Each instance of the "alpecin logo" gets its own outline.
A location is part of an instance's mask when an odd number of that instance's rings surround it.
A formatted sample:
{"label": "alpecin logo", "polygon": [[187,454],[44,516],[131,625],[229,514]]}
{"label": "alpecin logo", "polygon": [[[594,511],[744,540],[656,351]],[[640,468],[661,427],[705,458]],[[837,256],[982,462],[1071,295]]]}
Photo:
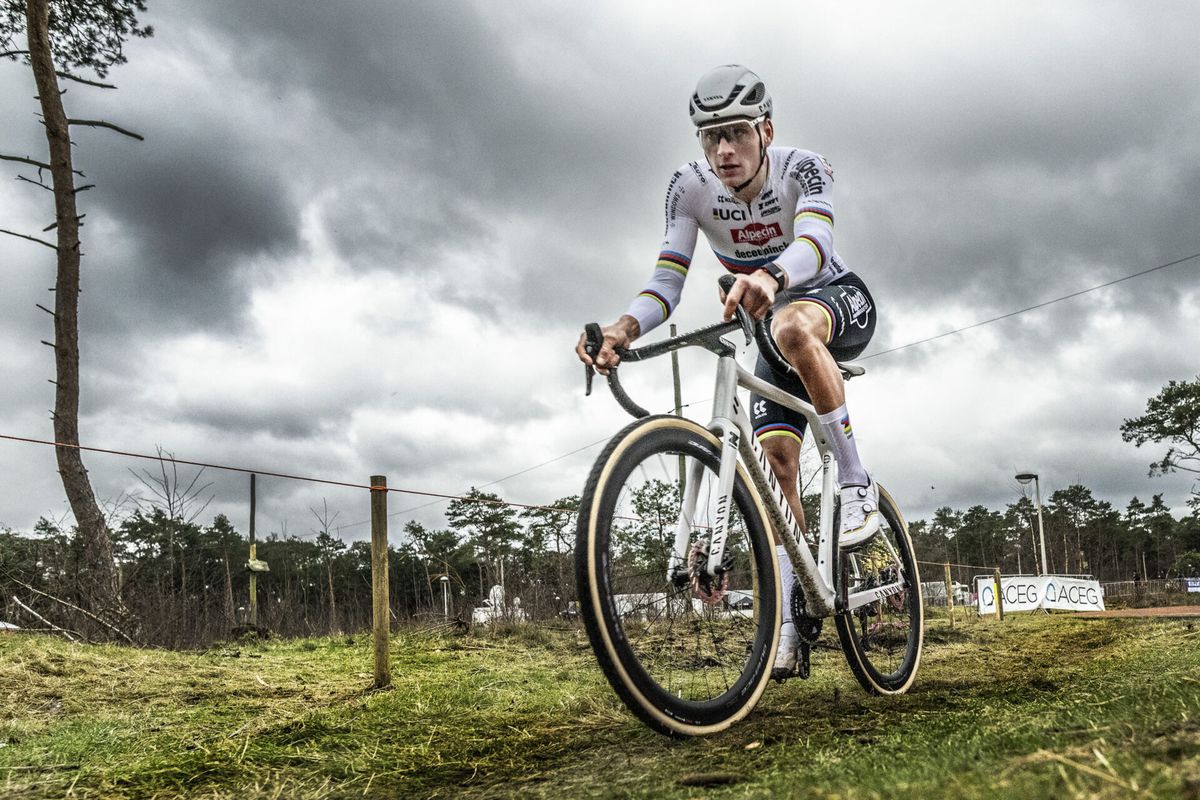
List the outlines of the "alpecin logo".
{"label": "alpecin logo", "polygon": [[732,230],[734,244],[746,244],[758,246],[765,244],[772,239],[784,236],[781,227],[777,222],[766,225],[756,222],[739,229]]}

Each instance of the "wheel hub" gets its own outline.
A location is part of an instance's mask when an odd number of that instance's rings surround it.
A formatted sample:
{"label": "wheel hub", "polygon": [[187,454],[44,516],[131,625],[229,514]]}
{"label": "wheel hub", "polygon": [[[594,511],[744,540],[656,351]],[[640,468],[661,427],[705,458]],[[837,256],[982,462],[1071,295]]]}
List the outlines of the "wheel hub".
{"label": "wheel hub", "polygon": [[709,552],[708,542],[702,539],[696,541],[689,554],[689,574],[691,581],[692,596],[700,600],[707,605],[714,606],[721,602],[727,593],[729,580],[728,573],[723,573],[715,577],[708,574],[707,567]]}

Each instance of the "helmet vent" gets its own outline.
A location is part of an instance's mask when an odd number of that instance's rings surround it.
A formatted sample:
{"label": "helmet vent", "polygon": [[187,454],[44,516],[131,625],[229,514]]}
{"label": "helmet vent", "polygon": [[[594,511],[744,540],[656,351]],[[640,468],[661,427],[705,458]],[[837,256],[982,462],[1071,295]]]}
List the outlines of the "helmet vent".
{"label": "helmet vent", "polygon": [[760,103],[765,95],[766,91],[763,83],[759,82],[742,98],[742,105],[756,105]]}
{"label": "helmet vent", "polygon": [[[703,111],[717,111],[730,105],[738,96],[744,87],[740,84],[736,84],[727,95],[701,98],[698,93],[694,95],[692,101],[699,110]],[[710,100],[715,102],[708,103],[704,101],[710,101]]]}

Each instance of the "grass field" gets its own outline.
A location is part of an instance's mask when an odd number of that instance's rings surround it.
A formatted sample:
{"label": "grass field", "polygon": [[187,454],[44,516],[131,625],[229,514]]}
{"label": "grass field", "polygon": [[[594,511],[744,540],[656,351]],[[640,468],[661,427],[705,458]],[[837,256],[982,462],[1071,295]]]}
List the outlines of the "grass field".
{"label": "grass field", "polygon": [[116,797],[309,798],[346,797],[942,798],[1200,797],[1200,624],[1194,620],[1081,619],[1044,615],[972,622],[950,630],[943,619],[930,622],[925,656],[915,689],[904,698],[870,698],[860,690],[835,649],[816,650],[812,680],[773,684],[749,719],[720,736],[679,742],[651,733],[624,711],[596,667],[583,635],[578,629],[522,629],[457,636],[417,632],[397,634],[393,642],[394,689],[371,692],[370,640],[366,637],[223,645],[204,652],[188,653],[77,645],[46,637],[0,635],[0,798]]}

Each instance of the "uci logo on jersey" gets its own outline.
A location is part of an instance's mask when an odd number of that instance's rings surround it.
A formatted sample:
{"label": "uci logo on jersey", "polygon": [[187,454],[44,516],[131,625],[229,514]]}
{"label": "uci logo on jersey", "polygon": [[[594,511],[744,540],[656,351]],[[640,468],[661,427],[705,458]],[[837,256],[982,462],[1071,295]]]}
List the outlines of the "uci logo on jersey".
{"label": "uci logo on jersey", "polygon": [[725,221],[745,221],[747,217],[745,209],[713,208],[713,219]]}

